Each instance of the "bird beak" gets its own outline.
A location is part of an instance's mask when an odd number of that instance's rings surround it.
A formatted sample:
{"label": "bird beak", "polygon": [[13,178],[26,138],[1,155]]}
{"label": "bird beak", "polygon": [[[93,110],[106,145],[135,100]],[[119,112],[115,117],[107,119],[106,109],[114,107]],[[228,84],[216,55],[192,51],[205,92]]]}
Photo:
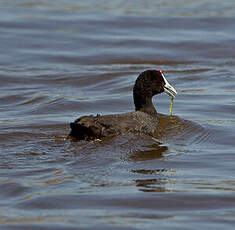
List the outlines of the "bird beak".
{"label": "bird beak", "polygon": [[176,94],[177,94],[177,91],[173,88],[175,87],[171,86],[164,76],[162,73],[162,75],[163,77],[165,82],[164,89],[165,94],[166,93],[173,98],[175,98]]}

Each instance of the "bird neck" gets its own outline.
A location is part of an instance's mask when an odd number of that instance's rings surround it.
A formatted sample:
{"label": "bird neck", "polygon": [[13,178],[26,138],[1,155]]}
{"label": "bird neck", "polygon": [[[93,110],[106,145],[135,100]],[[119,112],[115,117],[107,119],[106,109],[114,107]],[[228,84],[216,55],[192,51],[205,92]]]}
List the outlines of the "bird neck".
{"label": "bird neck", "polygon": [[136,111],[140,111],[152,114],[156,114],[157,112],[152,102],[152,96],[146,97],[146,95],[135,94],[134,92],[134,99],[135,109]]}

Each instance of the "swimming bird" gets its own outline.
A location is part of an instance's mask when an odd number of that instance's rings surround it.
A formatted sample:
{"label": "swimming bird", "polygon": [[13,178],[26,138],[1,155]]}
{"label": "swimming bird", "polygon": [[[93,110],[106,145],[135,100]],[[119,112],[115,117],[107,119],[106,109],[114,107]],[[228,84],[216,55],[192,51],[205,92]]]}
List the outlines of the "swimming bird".
{"label": "swimming bird", "polygon": [[164,75],[162,70],[146,70],[139,75],[135,82],[133,89],[133,96],[135,107],[135,111],[121,114],[101,115],[97,114],[96,116],[91,115],[87,116],[83,116],[70,123],[71,131],[69,135],[76,138],[80,140],[88,140],[101,139],[105,137],[109,137],[127,134],[143,135],[147,135],[152,136],[157,132],[157,128],[159,121],[158,114],[152,102],[152,97],[156,95],[165,92],[174,99],[177,93],[177,92],[169,83],[166,79]]}

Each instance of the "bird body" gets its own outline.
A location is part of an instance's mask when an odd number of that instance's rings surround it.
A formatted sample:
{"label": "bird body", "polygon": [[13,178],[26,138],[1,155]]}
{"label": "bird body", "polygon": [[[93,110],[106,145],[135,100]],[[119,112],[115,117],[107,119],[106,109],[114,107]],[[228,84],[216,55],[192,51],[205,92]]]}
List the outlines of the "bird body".
{"label": "bird body", "polygon": [[109,137],[127,134],[146,135],[153,136],[157,131],[159,120],[159,116],[152,102],[152,97],[157,94],[165,92],[173,98],[177,94],[175,90],[168,82],[164,76],[161,70],[158,71],[154,70],[147,70],[140,74],[136,80],[133,90],[133,95],[135,107],[135,111],[127,113],[119,114],[102,115],[92,116],[94,115],[80,117],[70,124],[71,129],[70,136],[74,137],[80,140],[87,140],[100,139],[104,137]]}
{"label": "bird body", "polygon": [[93,115],[88,116],[84,116],[79,118],[74,122],[70,124],[71,128],[71,132],[70,135],[79,139],[84,140],[96,139],[100,139],[104,137],[109,137],[121,135],[126,134],[133,134],[140,135],[140,134],[152,136],[156,130],[159,120],[157,114],[151,114],[140,111],[135,111],[127,113],[120,114],[102,115],[92,116]]}

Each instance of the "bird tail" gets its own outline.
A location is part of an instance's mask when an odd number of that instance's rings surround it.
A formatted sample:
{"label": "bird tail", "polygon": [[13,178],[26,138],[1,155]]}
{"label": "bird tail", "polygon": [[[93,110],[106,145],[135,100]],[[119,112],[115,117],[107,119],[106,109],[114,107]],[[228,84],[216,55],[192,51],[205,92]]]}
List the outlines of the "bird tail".
{"label": "bird tail", "polygon": [[101,132],[100,127],[93,125],[88,125],[83,123],[75,122],[77,121],[70,123],[71,132],[70,132],[69,136],[75,137],[76,138],[80,140],[86,140],[99,139],[101,135]]}

